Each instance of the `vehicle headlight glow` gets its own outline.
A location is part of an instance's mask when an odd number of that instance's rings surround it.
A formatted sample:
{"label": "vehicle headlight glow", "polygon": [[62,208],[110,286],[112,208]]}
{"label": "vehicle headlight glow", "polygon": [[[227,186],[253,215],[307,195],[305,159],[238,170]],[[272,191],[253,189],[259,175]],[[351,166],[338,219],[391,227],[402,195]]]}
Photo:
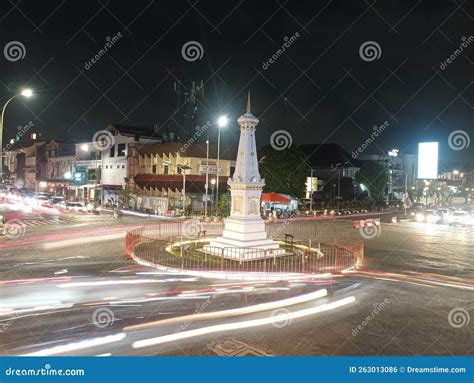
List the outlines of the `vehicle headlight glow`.
{"label": "vehicle headlight glow", "polygon": [[419,223],[420,222],[424,221],[425,217],[424,214],[420,213],[417,213],[416,215],[416,219]]}

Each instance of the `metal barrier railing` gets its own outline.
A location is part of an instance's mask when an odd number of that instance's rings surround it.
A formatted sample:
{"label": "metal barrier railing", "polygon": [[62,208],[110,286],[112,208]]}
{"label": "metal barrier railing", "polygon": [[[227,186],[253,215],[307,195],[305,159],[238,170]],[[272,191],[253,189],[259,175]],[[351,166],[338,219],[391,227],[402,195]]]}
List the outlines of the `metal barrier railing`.
{"label": "metal barrier railing", "polygon": [[[223,248],[206,245],[204,250],[198,239],[202,239],[202,233],[206,231],[206,236],[217,236],[221,234],[223,229],[223,224],[217,223],[194,223],[195,227],[191,228],[189,221],[185,222],[173,222],[147,226],[129,231],[126,236],[125,247],[127,258],[141,260],[151,264],[180,269],[207,271],[251,272],[292,273],[321,273],[338,272],[352,268],[362,263],[364,256],[364,241],[359,238],[349,242],[333,238],[326,243],[320,242],[323,237],[315,228],[304,229],[305,234],[314,236],[315,239],[295,239],[293,245],[291,253],[281,255],[269,250],[250,248]],[[287,233],[276,227],[269,229],[267,224],[267,231],[270,237],[283,239]],[[281,242],[283,250],[286,243]],[[296,234],[296,229],[291,232]]]}

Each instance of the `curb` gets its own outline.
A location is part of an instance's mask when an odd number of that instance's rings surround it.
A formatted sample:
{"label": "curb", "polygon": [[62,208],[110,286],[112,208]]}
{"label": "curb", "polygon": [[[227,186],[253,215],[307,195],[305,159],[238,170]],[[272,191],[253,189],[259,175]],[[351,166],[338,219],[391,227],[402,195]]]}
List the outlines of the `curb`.
{"label": "curb", "polygon": [[295,280],[308,279],[308,278],[315,279],[325,279],[329,277],[333,277],[334,275],[330,273],[324,274],[310,274],[292,273],[274,274],[270,275],[266,273],[261,273],[257,272],[253,273],[225,272],[221,272],[217,271],[209,272],[176,268],[172,268],[151,263],[138,258],[133,254],[128,257],[134,262],[143,266],[152,267],[158,270],[167,271],[175,273],[191,275],[204,278],[215,279],[233,280],[268,281]]}

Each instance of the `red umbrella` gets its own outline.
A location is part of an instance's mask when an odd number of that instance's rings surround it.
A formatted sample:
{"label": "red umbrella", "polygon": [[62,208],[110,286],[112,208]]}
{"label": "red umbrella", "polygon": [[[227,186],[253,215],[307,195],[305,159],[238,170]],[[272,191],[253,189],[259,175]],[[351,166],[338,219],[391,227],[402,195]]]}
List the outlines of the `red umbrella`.
{"label": "red umbrella", "polygon": [[292,200],[280,194],[273,192],[269,192],[271,193],[263,193],[262,196],[262,201],[276,203],[289,204]]}

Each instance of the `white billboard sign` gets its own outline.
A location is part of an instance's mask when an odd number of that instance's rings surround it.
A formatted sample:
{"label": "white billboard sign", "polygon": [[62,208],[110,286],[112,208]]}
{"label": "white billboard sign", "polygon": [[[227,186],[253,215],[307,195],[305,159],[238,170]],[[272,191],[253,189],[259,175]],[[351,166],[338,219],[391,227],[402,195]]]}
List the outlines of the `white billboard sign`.
{"label": "white billboard sign", "polygon": [[418,166],[417,179],[438,179],[438,142],[423,142],[418,144]]}

